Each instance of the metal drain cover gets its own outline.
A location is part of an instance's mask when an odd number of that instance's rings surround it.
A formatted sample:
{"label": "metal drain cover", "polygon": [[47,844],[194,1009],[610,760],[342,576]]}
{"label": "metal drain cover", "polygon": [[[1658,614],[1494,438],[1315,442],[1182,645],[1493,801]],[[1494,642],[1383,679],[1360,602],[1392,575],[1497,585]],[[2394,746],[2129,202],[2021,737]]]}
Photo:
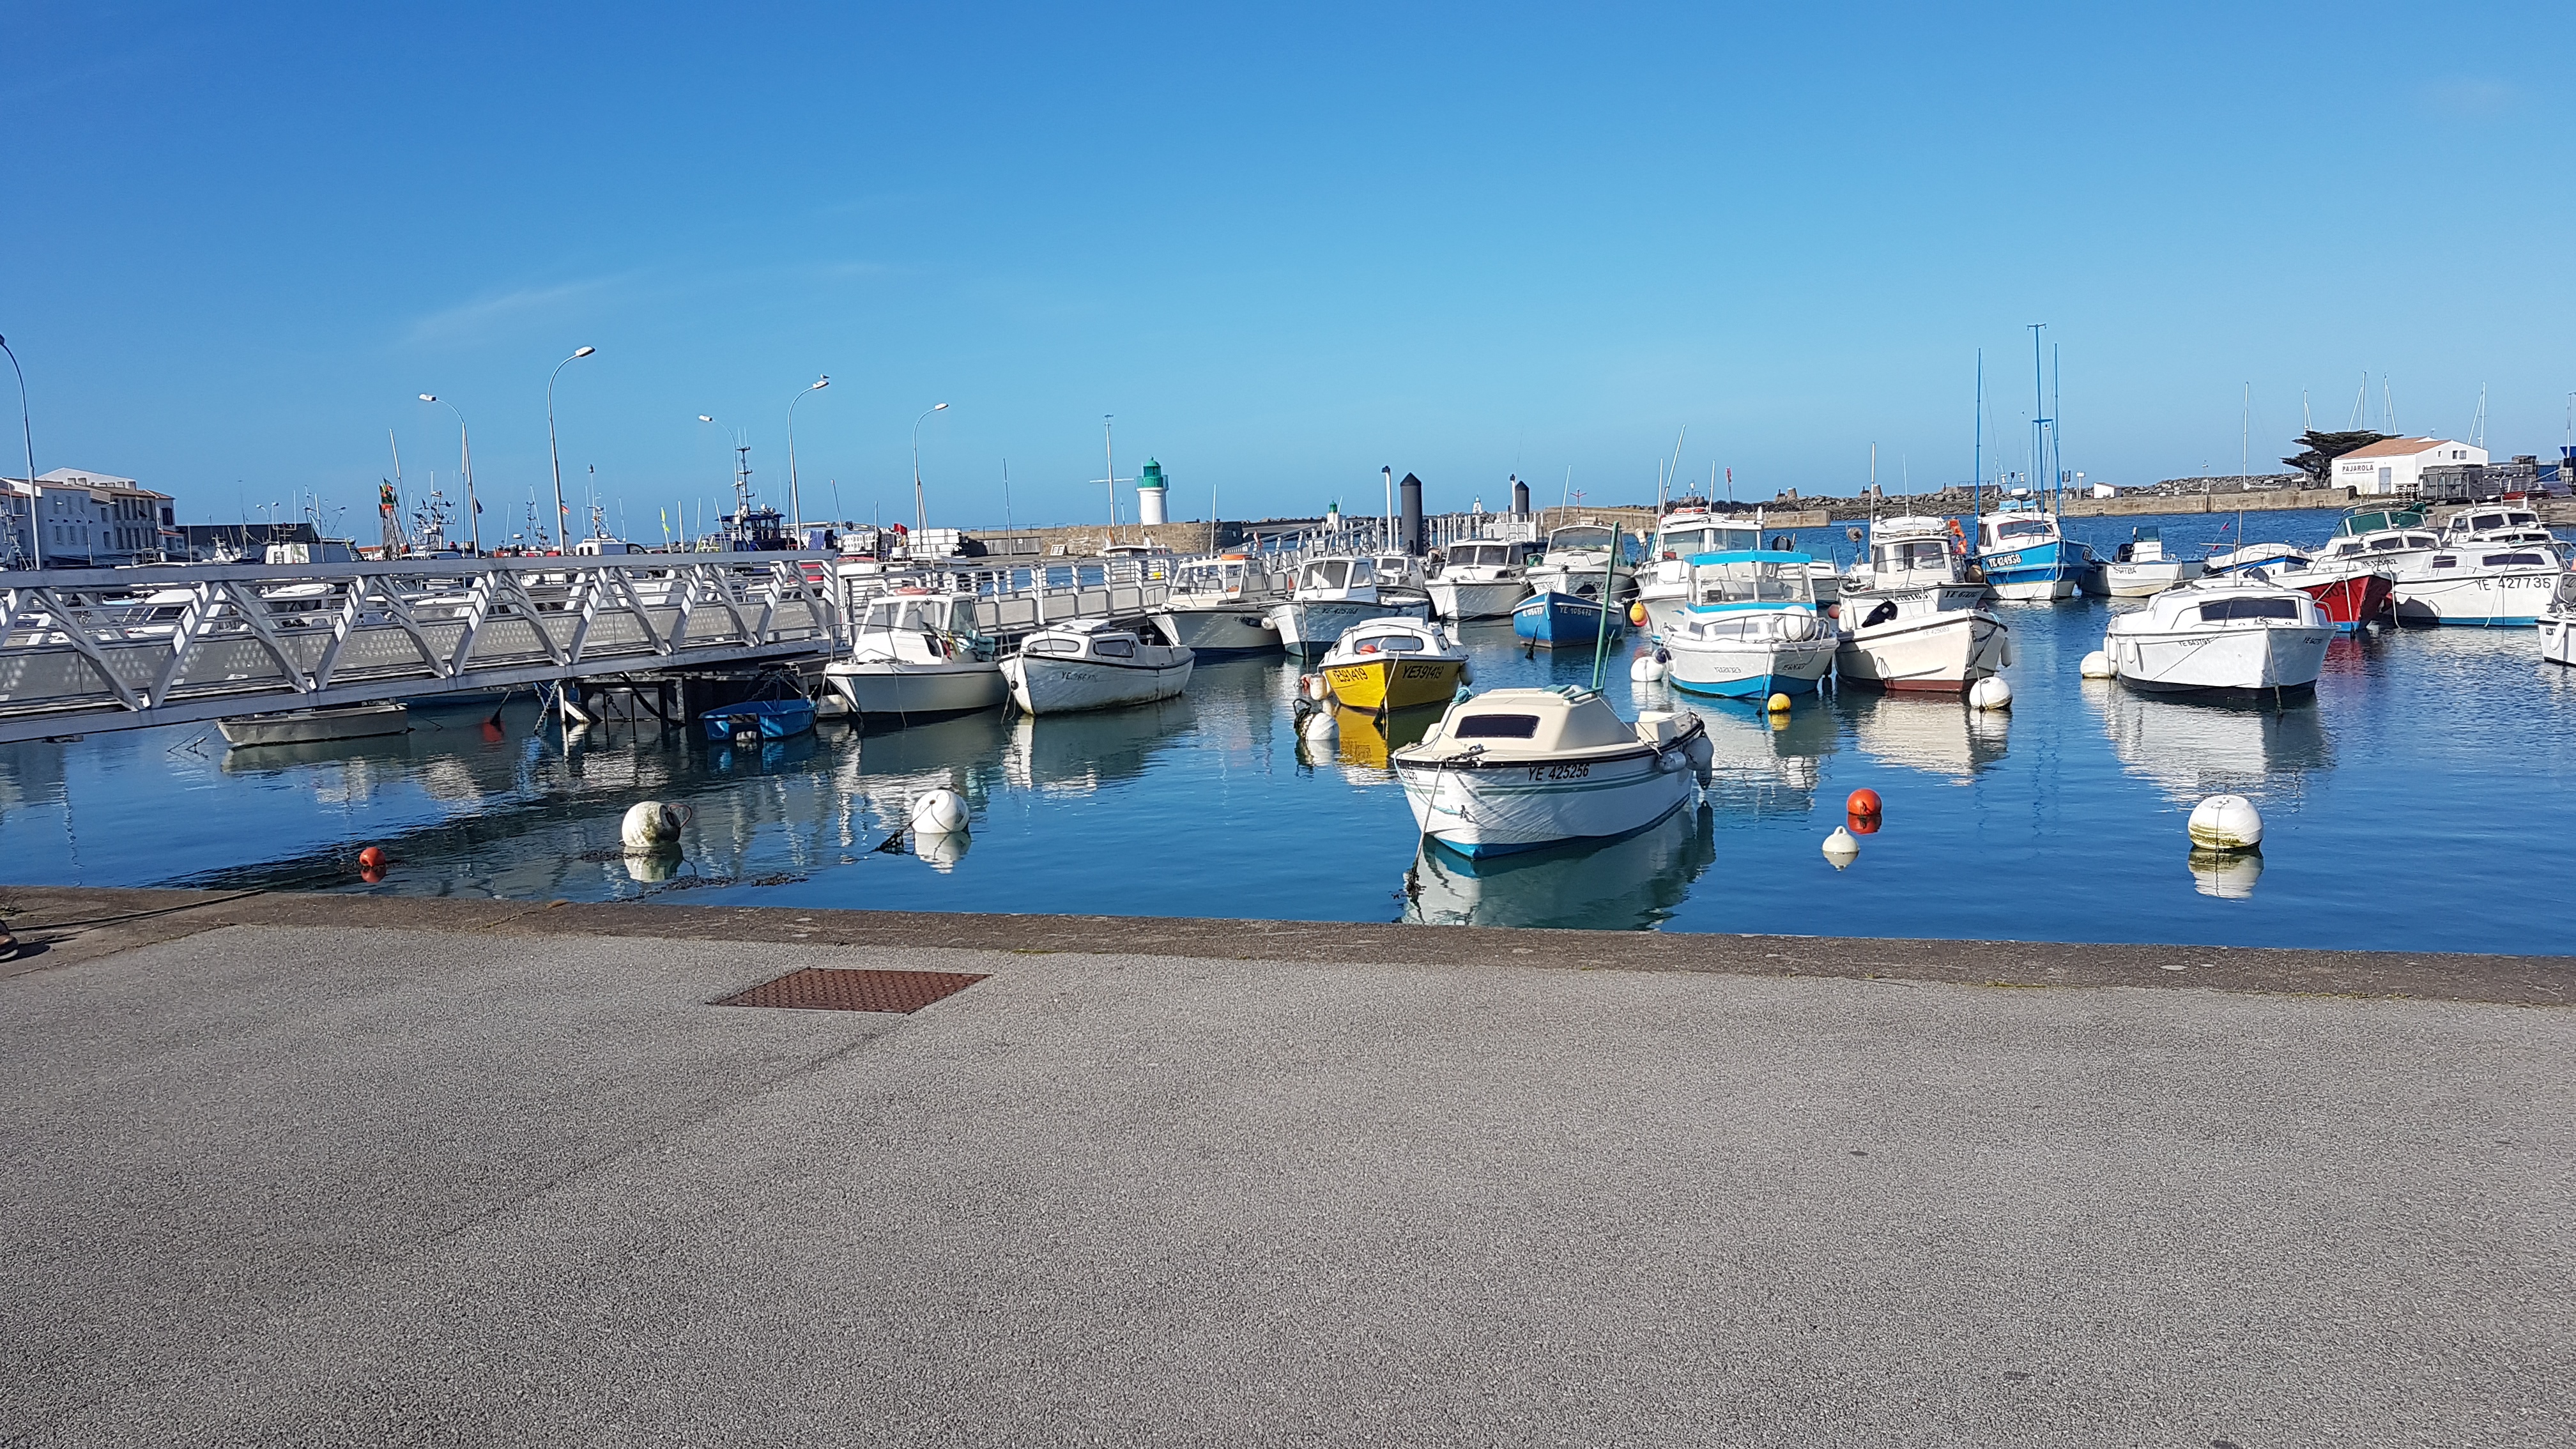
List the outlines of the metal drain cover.
{"label": "metal drain cover", "polygon": [[728,1006],[909,1013],[954,994],[985,978],[982,974],[900,970],[807,968],[779,977],[712,1004]]}

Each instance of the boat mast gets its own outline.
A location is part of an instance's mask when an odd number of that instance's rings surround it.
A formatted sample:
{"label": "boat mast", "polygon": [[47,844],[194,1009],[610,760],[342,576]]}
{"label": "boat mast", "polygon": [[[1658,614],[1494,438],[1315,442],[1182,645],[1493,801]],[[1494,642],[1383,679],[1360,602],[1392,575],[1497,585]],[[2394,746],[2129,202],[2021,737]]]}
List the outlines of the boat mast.
{"label": "boat mast", "polygon": [[1982,347],[1976,349],[1976,416],[1974,422],[1974,443],[1972,481],[1972,520],[1981,514],[1983,397],[1982,392]]}

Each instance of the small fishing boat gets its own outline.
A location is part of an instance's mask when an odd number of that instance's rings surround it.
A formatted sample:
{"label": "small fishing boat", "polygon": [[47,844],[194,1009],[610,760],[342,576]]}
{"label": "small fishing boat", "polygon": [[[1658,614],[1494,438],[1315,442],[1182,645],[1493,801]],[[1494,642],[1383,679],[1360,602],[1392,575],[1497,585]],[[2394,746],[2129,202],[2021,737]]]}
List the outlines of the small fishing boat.
{"label": "small fishing boat", "polygon": [[1354,626],[1325,654],[1318,669],[1333,700],[1346,708],[1375,713],[1450,702],[1467,673],[1468,651],[1450,639],[1439,624],[1394,617]]}
{"label": "small fishing boat", "polygon": [[1144,642],[1136,632],[1104,619],[1083,619],[1045,628],[1027,636],[1017,655],[1000,663],[1014,702],[1029,715],[1056,714],[1149,702],[1178,696],[1186,688],[1195,658],[1187,647]]}
{"label": "small fishing boat", "polygon": [[2063,537],[2056,514],[2039,509],[2034,500],[2007,498],[1991,513],[1979,518],[1973,561],[1982,571],[1996,598],[2009,601],[2050,601],[2073,597],[2085,562],[2083,550]]}
{"label": "small fishing boat", "polygon": [[1660,521],[1647,563],[1639,570],[1637,601],[1648,615],[1643,627],[1650,637],[1660,640],[1666,631],[1681,620],[1688,601],[1690,558],[1703,553],[1760,549],[1760,520],[1738,524],[1713,513],[1702,503],[1679,503]]}
{"label": "small fishing boat", "polygon": [[[1514,635],[1539,647],[1594,647],[1604,626],[1604,609],[1597,600],[1550,590],[1527,597],[1512,609]],[[1623,635],[1628,623],[1622,614],[1610,612],[1607,625],[1613,642]]]}
{"label": "small fishing boat", "polygon": [[2103,646],[2121,682],[2148,691],[2234,693],[2280,692],[2312,688],[2321,673],[2326,650],[2338,630],[2307,593],[2252,576],[2198,579],[2151,597],[2142,608],[2113,616]]}
{"label": "small fishing boat", "polygon": [[1886,689],[1957,693],[2000,671],[2011,663],[2010,633],[2000,619],[1980,606],[1987,586],[1968,579],[1964,545],[1944,519],[1900,516],[1871,524],[1866,562],[1843,586],[1840,609],[1842,632],[1834,663],[1840,679]]}
{"label": "small fishing boat", "polygon": [[993,641],[976,630],[975,595],[909,590],[869,600],[854,631],[848,656],[824,667],[826,685],[863,720],[927,721],[999,707],[1007,696]]}
{"label": "small fishing boat", "polygon": [[1692,557],[1691,593],[1682,622],[1664,636],[1661,647],[1669,657],[1669,682],[1689,692],[1737,698],[1767,699],[1770,695],[1812,693],[1834,663],[1840,640],[1838,631],[1816,611],[1808,554],[1758,549],[1704,554]]}
{"label": "small fishing boat", "polygon": [[813,730],[817,710],[812,700],[799,698],[750,701],[711,708],[700,717],[710,742],[721,744],[748,745],[790,738]]}
{"label": "small fishing boat", "polygon": [[1365,556],[1335,556],[1309,560],[1300,571],[1290,598],[1271,607],[1265,616],[1283,648],[1293,654],[1319,654],[1329,649],[1350,627],[1372,619],[1394,617],[1429,618],[1428,596],[1417,598],[1381,598],[1373,559]]}
{"label": "small fishing boat", "polygon": [[1195,561],[1180,567],[1171,593],[1150,619],[1167,639],[1204,659],[1278,652],[1282,647],[1279,634],[1267,619],[1279,596],[1265,562],[1244,553],[1230,553],[1214,559]]}
{"label": "small fishing boat", "polygon": [[1522,561],[1525,545],[1489,540],[1470,540],[1451,544],[1436,574],[1427,583],[1435,616],[1457,622],[1508,617],[1514,606],[1531,591]]}
{"label": "small fishing boat", "polygon": [[1371,559],[1375,574],[1380,602],[1393,605],[1414,617],[1427,619],[1432,616],[1433,608],[1424,559],[1398,552],[1376,554]]}
{"label": "small fishing boat", "polygon": [[2120,545],[2104,566],[2107,593],[2113,597],[2146,597],[2203,574],[2204,561],[2171,557],[2166,552],[2157,526],[2134,527],[2132,541]]}
{"label": "small fishing boat", "polygon": [[2559,579],[2551,604],[2540,620],[2542,635],[2542,656],[2545,662],[2576,666],[2576,574],[2565,574]]}
{"label": "small fishing boat", "polygon": [[1551,530],[1542,558],[1527,569],[1533,591],[1562,593],[1590,599],[1600,599],[1606,574],[1612,603],[1625,603],[1637,590],[1634,564],[1624,556],[1624,539],[1616,528],[1590,521]]}
{"label": "small fishing boat", "polygon": [[1704,723],[1694,714],[1648,711],[1631,725],[1595,690],[1567,687],[1497,689],[1454,704],[1420,742],[1394,752],[1390,759],[1424,837],[1470,858],[1506,854],[1573,840],[1617,838],[1649,828],[1690,802],[1711,758]]}
{"label": "small fishing boat", "polygon": [[230,748],[306,744],[394,735],[409,731],[408,708],[400,703],[373,703],[347,706],[283,711],[278,713],[218,719],[217,726]]}
{"label": "small fishing boat", "polygon": [[2210,555],[2204,575],[2210,577],[2246,576],[2266,579],[2306,592],[2341,632],[2349,633],[2387,615],[2395,577],[2363,553],[2363,545],[2354,541],[2341,557],[2315,555],[2287,544],[2253,544]]}

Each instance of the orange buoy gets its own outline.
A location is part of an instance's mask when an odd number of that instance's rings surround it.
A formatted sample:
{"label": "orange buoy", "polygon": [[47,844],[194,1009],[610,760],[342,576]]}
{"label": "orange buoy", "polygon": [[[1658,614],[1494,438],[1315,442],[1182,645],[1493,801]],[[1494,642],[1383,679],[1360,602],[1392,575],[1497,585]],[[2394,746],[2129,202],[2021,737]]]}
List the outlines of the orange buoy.
{"label": "orange buoy", "polygon": [[1866,788],[1854,790],[1847,802],[1847,812],[1851,817],[1876,819],[1882,814],[1882,802],[1876,791]]}
{"label": "orange buoy", "polygon": [[386,863],[385,852],[378,846],[368,846],[359,853],[358,862],[362,871],[382,872]]}
{"label": "orange buoy", "polygon": [[1854,835],[1867,835],[1876,833],[1881,827],[1882,821],[1875,815],[1863,815],[1855,812],[1847,816],[1847,826]]}
{"label": "orange buoy", "polygon": [[363,883],[374,884],[382,883],[386,874],[382,869],[364,868],[360,873]]}

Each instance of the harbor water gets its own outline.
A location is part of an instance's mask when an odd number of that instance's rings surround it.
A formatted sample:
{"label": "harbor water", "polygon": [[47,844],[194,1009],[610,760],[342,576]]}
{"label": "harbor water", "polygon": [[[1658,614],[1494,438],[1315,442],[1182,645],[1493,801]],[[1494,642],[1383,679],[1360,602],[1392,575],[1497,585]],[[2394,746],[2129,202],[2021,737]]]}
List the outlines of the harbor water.
{"label": "harbor water", "polygon": [[[1322,745],[1300,741],[1291,718],[1299,666],[1279,658],[1203,662],[1184,697],[1155,706],[1051,718],[980,716],[864,735],[843,722],[760,747],[711,746],[693,730],[605,725],[564,736],[525,697],[500,711],[416,712],[412,733],[375,740],[234,750],[196,726],[0,747],[0,881],[198,887],[927,910],[1212,916],[1773,933],[2565,953],[2571,939],[2547,857],[2532,855],[2576,806],[2576,672],[2541,663],[2533,630],[2406,630],[2338,639],[2313,698],[2257,707],[2154,698],[2077,675],[2115,603],[1994,604],[2013,632],[2010,713],[1975,714],[1958,701],[1843,690],[1799,702],[1786,720],[1628,680],[1629,644],[1613,648],[1605,688],[1621,709],[1689,707],[1708,720],[1717,760],[1705,803],[1631,839],[1473,864],[1420,842],[1379,735],[1362,722]],[[1526,651],[1505,623],[1467,628],[1476,686],[1587,683],[1590,651]],[[2252,797],[2268,830],[2258,856],[2195,856],[2183,828],[2192,804],[2222,790]],[[2233,515],[2069,520],[2069,531],[2105,552],[2144,523],[2186,557],[2234,540]],[[689,812],[678,861],[631,865],[618,846],[620,816],[646,798]],[[900,830],[913,797],[944,786],[968,799],[972,833],[913,849]],[[1838,872],[1818,848],[1863,786],[1885,799],[1885,823]],[[2335,516],[2303,512],[2246,519],[2250,541],[2317,542]],[[1802,533],[1801,544],[1848,562],[1853,548],[1842,527]],[[370,843],[394,862],[382,882],[362,882],[351,862]]]}

